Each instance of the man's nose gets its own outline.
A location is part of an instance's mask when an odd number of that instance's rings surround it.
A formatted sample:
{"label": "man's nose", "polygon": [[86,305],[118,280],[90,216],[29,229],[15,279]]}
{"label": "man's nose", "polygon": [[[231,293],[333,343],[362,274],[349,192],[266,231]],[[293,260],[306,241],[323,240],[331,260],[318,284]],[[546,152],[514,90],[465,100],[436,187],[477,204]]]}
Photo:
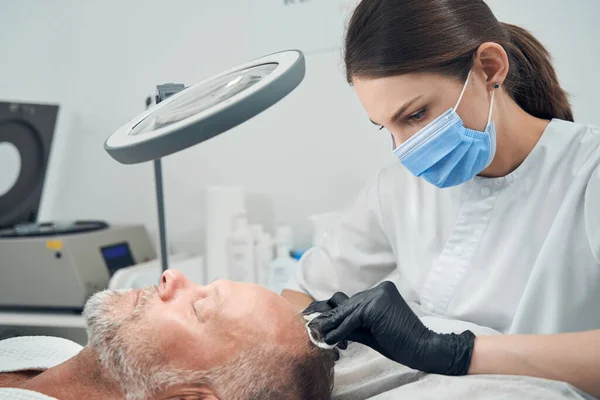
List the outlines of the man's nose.
{"label": "man's nose", "polygon": [[179,291],[183,289],[187,286],[189,282],[182,273],[177,270],[173,269],[169,269],[162,273],[159,289],[159,295],[162,301],[168,301],[172,299],[177,293]]}

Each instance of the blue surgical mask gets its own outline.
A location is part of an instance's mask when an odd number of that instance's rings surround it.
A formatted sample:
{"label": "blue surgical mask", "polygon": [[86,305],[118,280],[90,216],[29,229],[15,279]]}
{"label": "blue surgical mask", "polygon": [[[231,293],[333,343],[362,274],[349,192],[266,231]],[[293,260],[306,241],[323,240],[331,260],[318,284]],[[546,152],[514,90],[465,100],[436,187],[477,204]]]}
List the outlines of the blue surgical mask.
{"label": "blue surgical mask", "polygon": [[494,124],[491,120],[494,101],[494,92],[492,92],[490,107],[486,129],[482,132],[466,128],[456,110],[461,101],[468,84],[471,71],[468,76],[455,106],[428,124],[405,142],[393,150],[394,155],[415,175],[440,188],[444,188],[459,185],[472,179],[483,170],[488,167],[494,158],[496,147],[496,136]]}

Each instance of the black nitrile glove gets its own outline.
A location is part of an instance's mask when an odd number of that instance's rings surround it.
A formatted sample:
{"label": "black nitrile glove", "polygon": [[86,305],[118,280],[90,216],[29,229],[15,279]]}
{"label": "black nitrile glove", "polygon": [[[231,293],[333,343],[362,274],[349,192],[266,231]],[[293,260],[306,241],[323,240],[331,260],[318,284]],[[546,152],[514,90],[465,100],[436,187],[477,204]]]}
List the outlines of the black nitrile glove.
{"label": "black nitrile glove", "polygon": [[328,312],[335,308],[339,306],[349,299],[347,295],[341,292],[337,292],[329,299],[321,301],[315,301],[310,304],[302,313],[306,315],[318,312],[323,313]]}
{"label": "black nitrile glove", "polygon": [[[301,313],[305,315],[309,315],[317,312],[320,313],[325,313],[330,311],[337,307],[347,300],[348,300],[348,296],[345,293],[337,292],[329,299],[321,301],[314,301]],[[339,349],[343,350],[347,349],[348,344],[346,340],[342,340],[337,343],[336,348],[333,349],[333,352],[335,361],[338,361],[340,357]]]}
{"label": "black nitrile glove", "polygon": [[359,342],[372,348],[388,358],[414,369],[426,372],[448,375],[463,375],[467,374],[474,345],[475,334],[468,330],[460,334],[438,334],[428,329],[413,312],[402,297],[393,283],[384,282],[371,289],[357,294],[315,319],[310,325],[323,333],[326,343],[331,344],[344,340]]}

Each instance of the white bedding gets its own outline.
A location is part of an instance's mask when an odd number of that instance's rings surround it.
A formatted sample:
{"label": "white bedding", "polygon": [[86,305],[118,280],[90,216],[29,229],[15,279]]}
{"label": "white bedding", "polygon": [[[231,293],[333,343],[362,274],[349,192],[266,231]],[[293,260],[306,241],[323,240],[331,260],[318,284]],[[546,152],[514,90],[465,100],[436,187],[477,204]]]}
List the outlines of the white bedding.
{"label": "white bedding", "polygon": [[[55,337],[37,336],[30,336],[7,339],[0,342],[0,373],[27,370],[46,370],[64,362],[73,357],[81,351],[82,346],[69,340]],[[55,400],[55,399],[33,391],[11,388],[0,388],[0,400]]]}
{"label": "white bedding", "polygon": [[[336,364],[333,400],[392,400],[401,399],[420,400],[429,399],[468,400],[482,399],[489,400],[590,400],[594,398],[565,383],[534,378],[507,376],[480,376],[450,377],[424,374],[391,361],[362,345],[352,343],[346,351],[342,351],[340,360]],[[25,337],[0,341],[0,373],[28,369],[44,369],[52,367],[72,357],[81,350],[81,346],[65,339],[41,337]],[[414,308],[425,324],[436,332],[461,332],[466,329],[471,329],[476,335],[498,334],[493,330],[468,323],[424,315],[420,309]],[[15,389],[0,388],[0,400],[40,400],[51,398],[37,393]]]}

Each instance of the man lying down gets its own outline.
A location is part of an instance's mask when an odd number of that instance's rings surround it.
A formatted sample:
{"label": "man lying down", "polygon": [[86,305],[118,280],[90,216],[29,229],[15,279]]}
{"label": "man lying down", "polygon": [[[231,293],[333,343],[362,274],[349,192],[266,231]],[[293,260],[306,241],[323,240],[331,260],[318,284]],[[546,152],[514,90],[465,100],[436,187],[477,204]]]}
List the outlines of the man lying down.
{"label": "man lying down", "polygon": [[[299,400],[426,399],[511,399],[522,400],[545,399],[588,399],[586,395],[563,383],[532,378],[489,376],[453,377],[420,373],[389,360],[365,346],[352,342],[335,365],[335,387],[332,394],[335,352],[317,347],[309,340],[304,320],[286,300],[270,291],[255,285],[220,281],[204,286],[195,285],[176,270],[168,270],[162,275],[160,286],[139,291],[98,293],[89,300],[84,311],[91,342],[85,348],[64,339],[36,337],[15,338],[0,342],[0,399],[38,400],[105,399],[140,399]],[[426,315],[415,305],[415,311],[426,325],[437,332],[459,332],[469,329],[479,336],[496,332],[471,324]]]}
{"label": "man lying down", "polygon": [[27,337],[10,339],[0,342],[0,399],[57,399],[61,400],[82,399],[167,399],[190,400],[194,399],[247,400],[276,399],[286,400],[329,399],[333,383],[333,351],[318,348],[310,342],[304,320],[285,299],[270,291],[256,285],[219,281],[203,287],[192,283],[176,270],[168,270],[162,275],[160,285],[139,291],[118,292],[106,291],[98,293],[89,299],[84,310],[90,341],[85,348],[64,339]]}

